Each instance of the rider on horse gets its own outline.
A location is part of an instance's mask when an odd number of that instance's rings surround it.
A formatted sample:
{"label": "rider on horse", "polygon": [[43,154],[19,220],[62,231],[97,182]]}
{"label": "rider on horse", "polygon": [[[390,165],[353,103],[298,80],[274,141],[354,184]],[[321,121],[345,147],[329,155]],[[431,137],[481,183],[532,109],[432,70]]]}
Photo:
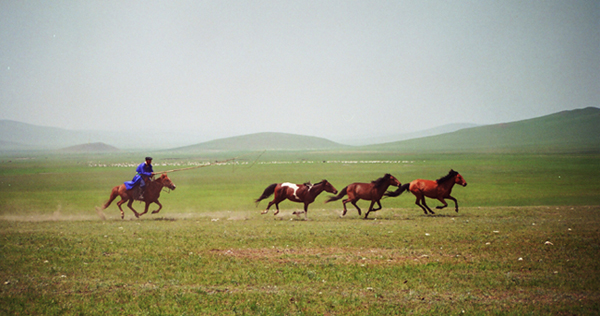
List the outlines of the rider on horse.
{"label": "rider on horse", "polygon": [[145,162],[140,164],[136,169],[136,174],[131,181],[124,182],[127,190],[131,190],[132,189],[139,184],[141,191],[139,198],[141,200],[143,200],[144,189],[146,184],[154,174],[152,164],[152,157],[146,157]]}

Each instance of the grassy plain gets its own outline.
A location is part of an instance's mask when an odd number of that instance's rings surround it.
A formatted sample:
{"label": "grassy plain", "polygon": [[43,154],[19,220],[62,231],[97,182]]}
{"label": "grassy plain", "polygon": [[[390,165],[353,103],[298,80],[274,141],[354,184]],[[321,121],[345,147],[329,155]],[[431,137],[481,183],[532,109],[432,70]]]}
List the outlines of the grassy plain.
{"label": "grassy plain", "polygon": [[[123,221],[115,204],[104,211],[105,221],[94,210],[107,199],[111,187],[131,178],[139,155],[74,156],[2,157],[0,162],[0,314],[51,314],[231,315],[258,314],[262,315],[499,314],[597,314],[600,310],[600,265],[597,259],[600,249],[600,160],[598,155],[399,155],[392,153],[283,152],[247,155],[237,163],[170,173],[178,189],[161,195],[162,213],[135,219],[128,210]],[[290,214],[302,205],[283,201],[280,215],[259,215],[267,201],[256,207],[253,201],[269,183],[329,180],[338,190],[350,183],[371,181],[389,171],[403,183],[418,178],[436,179],[446,174],[451,167],[460,172],[469,185],[454,188],[461,210],[456,214],[451,207],[435,216],[424,216],[409,194],[383,200],[383,208],[369,220],[361,220],[354,209],[340,219],[341,202],[325,204],[326,192],[310,207],[307,222]],[[161,152],[155,156],[155,171],[173,169],[240,155],[191,157]],[[365,209],[367,202],[358,202]]]}

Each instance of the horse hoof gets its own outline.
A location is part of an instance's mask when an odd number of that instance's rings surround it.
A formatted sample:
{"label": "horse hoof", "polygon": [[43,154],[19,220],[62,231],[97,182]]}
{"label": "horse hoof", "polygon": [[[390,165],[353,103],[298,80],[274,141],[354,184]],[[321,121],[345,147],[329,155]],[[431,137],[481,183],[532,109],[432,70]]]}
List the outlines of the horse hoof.
{"label": "horse hoof", "polygon": [[264,210],[266,211],[262,211],[261,214],[265,214],[269,211]]}

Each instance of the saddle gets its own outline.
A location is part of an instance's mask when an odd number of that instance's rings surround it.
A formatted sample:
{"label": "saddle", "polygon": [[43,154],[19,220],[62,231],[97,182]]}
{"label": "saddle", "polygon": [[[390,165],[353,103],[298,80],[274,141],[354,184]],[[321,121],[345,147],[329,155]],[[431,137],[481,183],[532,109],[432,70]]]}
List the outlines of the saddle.
{"label": "saddle", "polygon": [[[140,184],[138,184],[132,189],[133,191],[133,199],[139,201],[144,201],[143,195],[143,191]],[[148,183],[149,183],[154,180],[152,179],[154,178],[144,178],[144,179],[146,182],[146,188],[148,187]]]}
{"label": "saddle", "polygon": [[309,192],[310,190],[313,186],[313,184],[309,181],[307,182],[304,183],[304,184],[307,188]]}
{"label": "saddle", "polygon": [[144,201],[143,197],[142,195],[143,191],[140,185],[138,185],[132,189],[132,196],[134,200],[139,201]]}

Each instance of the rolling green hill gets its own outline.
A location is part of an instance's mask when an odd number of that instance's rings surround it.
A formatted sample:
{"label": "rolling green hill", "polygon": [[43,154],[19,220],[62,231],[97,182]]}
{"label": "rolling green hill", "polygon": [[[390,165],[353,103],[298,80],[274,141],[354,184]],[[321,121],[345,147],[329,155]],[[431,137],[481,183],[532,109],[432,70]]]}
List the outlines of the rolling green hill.
{"label": "rolling green hill", "polygon": [[245,151],[268,150],[307,150],[336,149],[349,147],[323,138],[283,133],[266,132],[220,139],[189,146],[174,149],[174,150],[186,152],[205,151]]}
{"label": "rolling green hill", "polygon": [[566,111],[528,120],[469,128],[446,134],[403,141],[360,147],[365,149],[390,151],[411,152],[526,152],[553,153],[576,152],[600,152],[600,109],[592,107],[588,108]]}
{"label": "rolling green hill", "polygon": [[[383,143],[385,139],[379,144],[356,147],[340,144],[324,138],[283,133],[259,133],[219,139],[188,146],[166,149],[170,151],[186,152],[251,151],[263,150],[278,151],[326,150],[379,151],[410,153],[433,153],[446,152],[450,153],[473,152],[489,153],[500,152],[516,153],[523,152],[550,153],[565,153],[600,152],[600,109],[592,107],[561,112],[533,119],[507,123],[474,127],[443,134],[425,137],[426,131],[420,132],[422,137],[399,141]],[[2,120],[0,124],[0,151],[33,150],[53,150],[63,148],[63,152],[76,151],[90,151],[83,144],[105,143],[115,147],[114,143],[94,139],[101,139],[106,135],[92,136],[92,132],[71,131],[54,128],[42,127],[10,121]],[[127,146],[117,146],[125,149],[140,142],[131,140]],[[71,150],[64,150],[65,146],[74,146]],[[413,137],[420,136],[416,132]]]}
{"label": "rolling green hill", "polygon": [[95,143],[91,143],[73,146],[68,147],[60,149],[59,152],[68,153],[96,153],[117,152],[121,151],[117,148],[101,142],[97,142]]}

